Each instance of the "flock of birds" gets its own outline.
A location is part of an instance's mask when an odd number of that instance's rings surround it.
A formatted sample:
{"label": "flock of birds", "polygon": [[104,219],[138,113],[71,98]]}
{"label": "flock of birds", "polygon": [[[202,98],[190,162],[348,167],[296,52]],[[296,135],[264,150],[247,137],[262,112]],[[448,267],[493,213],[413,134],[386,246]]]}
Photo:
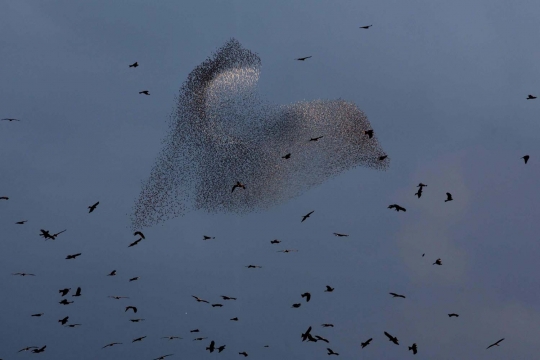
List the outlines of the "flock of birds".
{"label": "flock of birds", "polygon": [[[302,341],[313,342],[321,341],[327,343],[331,341],[319,335],[311,335],[312,325],[307,330],[300,335]],[[39,235],[46,240],[56,240],[58,236],[68,230],[66,229],[55,233],[41,228]],[[46,352],[47,345],[40,346],[29,346],[22,348],[18,352],[30,351],[35,354]],[[205,349],[211,353],[215,351],[220,353],[226,349],[226,345],[217,345],[212,339]],[[65,288],[58,291],[63,299],[58,304],[67,305],[74,303],[66,298],[72,288]],[[62,326],[74,328],[83,325],[78,323],[69,323],[69,315],[57,320]],[[145,237],[141,231],[136,231],[133,235],[139,237],[127,247],[133,247],[140,243]],[[395,345],[400,345],[398,338],[385,331],[384,335]],[[414,195],[420,198],[427,184],[419,183],[417,191]],[[238,181],[232,187],[232,191],[246,189],[246,185]],[[405,208],[397,204],[392,204],[387,207],[396,211],[406,212]],[[407,348],[414,354],[418,354],[418,345],[414,343]],[[371,344],[373,337],[359,343],[362,349]],[[89,213],[94,212],[99,205],[99,201],[87,207]],[[17,272],[11,274],[18,276],[37,276],[33,273]],[[135,306],[125,306],[125,312],[132,311],[135,315],[138,310]],[[305,292],[300,295],[308,303],[311,299],[311,293]],[[71,297],[82,297],[82,290],[79,286]],[[197,302],[210,304],[210,302],[197,296],[191,295]],[[301,222],[306,221],[315,212],[314,210],[301,217]],[[113,342],[102,346],[103,349],[123,344],[119,342]],[[505,339],[503,338],[487,346],[487,350],[498,345]],[[67,255],[65,259],[69,260],[76,259],[81,253]],[[238,298],[222,295],[221,298],[225,301],[234,301]],[[405,295],[389,292],[392,297],[406,299]],[[178,336],[165,336],[161,339],[174,340],[183,338]],[[339,353],[327,347],[327,354],[339,356]],[[452,193],[447,192],[445,202],[453,201]],[[373,136],[373,130],[366,130],[365,134],[370,140]],[[244,267],[251,269],[262,268],[262,266],[249,264]],[[175,354],[166,354],[153,359],[162,360]],[[306,141],[317,142],[325,136],[320,136],[312,138]],[[324,292],[330,293],[334,291],[333,287],[326,285]],[[142,336],[132,340],[133,343],[142,341],[148,336]],[[132,318],[130,322],[140,322],[146,320],[142,318]],[[128,298],[123,296],[110,296],[108,297],[117,300]],[[441,266],[443,261],[439,258],[432,264]],[[309,56],[294,59],[300,61],[305,61],[313,56]],[[5,118],[1,121],[22,121],[15,118]],[[328,328],[335,326],[329,323],[323,323],[321,327]],[[522,158],[526,164],[531,156],[525,154]],[[298,251],[293,249],[287,249],[278,251],[286,253]],[[215,238],[204,234],[202,240],[210,240]],[[138,61],[128,66],[133,69],[139,66]],[[16,225],[24,225],[28,220],[16,221]],[[209,337],[196,337],[192,341],[201,341]],[[538,97],[529,94],[526,100],[533,100]],[[221,303],[212,303],[211,307],[223,307]],[[41,317],[45,313],[35,313],[30,317]],[[150,95],[149,90],[143,90],[138,94]],[[338,237],[348,237],[348,234],[334,233]],[[286,160],[291,158],[291,154],[289,153],[281,157]],[[294,303],[291,308],[299,308],[302,303]],[[280,244],[280,240],[275,239],[269,242],[273,244]],[[112,270],[107,276],[116,276],[116,270]],[[455,313],[448,313],[449,318],[460,316]],[[242,351],[238,355],[248,357],[248,352]],[[0,196],[0,200],[9,200],[8,196]],[[190,333],[198,333],[200,329],[192,329]],[[132,277],[129,281],[136,281],[140,277]],[[372,25],[359,27],[368,30]],[[230,321],[239,321],[238,317],[233,317]],[[380,161],[384,160],[387,156],[378,157]]]}

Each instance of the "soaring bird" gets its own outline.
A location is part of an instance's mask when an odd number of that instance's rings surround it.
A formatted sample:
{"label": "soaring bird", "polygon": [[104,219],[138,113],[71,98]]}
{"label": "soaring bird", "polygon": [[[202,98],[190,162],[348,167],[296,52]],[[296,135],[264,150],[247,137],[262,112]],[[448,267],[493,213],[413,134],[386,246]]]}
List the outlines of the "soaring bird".
{"label": "soaring bird", "polygon": [[65,325],[68,322],[69,316],[67,316],[62,319],[61,319],[57,321],[61,323],[61,325]]}
{"label": "soaring bird", "polygon": [[148,90],[143,90],[145,91],[140,91],[139,94],[141,94],[150,95]]}
{"label": "soaring bird", "polygon": [[134,306],[126,306],[125,311],[126,312],[130,309],[134,310],[133,311],[133,313],[137,313],[137,308]]}
{"label": "soaring bird", "polygon": [[381,161],[385,160],[388,156],[386,155],[381,155],[383,156],[379,156],[378,160]]}
{"label": "soaring bird", "polygon": [[288,154],[287,154],[281,157],[284,159],[290,159],[291,155],[289,152]]}
{"label": "soaring bird", "polygon": [[408,347],[409,351],[412,350],[414,355],[417,354],[417,347],[416,343],[413,343],[412,346],[410,346]]}
{"label": "soaring bird", "polygon": [[116,270],[114,270],[110,272],[107,276],[115,276],[116,274]]}
{"label": "soaring bird", "polygon": [[329,343],[329,342],[330,341],[325,338],[321,336],[317,335],[315,335],[315,337],[316,339],[324,342]]}
{"label": "soaring bird", "polygon": [[395,299],[395,297],[406,298],[404,295],[402,295],[391,292],[392,293],[388,293],[391,294]]}
{"label": "soaring bird", "polygon": [[5,196],[1,196],[0,199],[1,200],[9,200],[9,197]]}
{"label": "soaring bird", "polygon": [[59,302],[60,304],[64,305],[68,305],[74,302],[75,301],[68,301],[67,299],[63,299],[63,300]]}
{"label": "soaring bird", "polygon": [[226,345],[222,345],[223,346],[219,346],[217,349],[220,354],[224,349],[225,349]]}
{"label": "soaring bird", "polygon": [[166,354],[168,355],[163,355],[157,358],[153,359],[154,360],[164,360],[166,357],[174,355],[175,354]]}
{"label": "soaring bird", "polygon": [[328,355],[339,355],[339,353],[334,352],[332,349],[328,348],[327,347]]}
{"label": "soaring bird", "polygon": [[18,352],[27,351],[32,349],[36,349],[39,347],[35,346],[29,346],[31,347],[26,347],[18,351]]}
{"label": "soaring bird", "polygon": [[19,221],[15,223],[17,224],[24,224],[29,220],[22,220],[24,221]]}
{"label": "soaring bird", "polygon": [[503,338],[494,343],[488,346],[487,349],[488,349],[494,346],[499,346],[499,343],[503,341],[505,339]]}
{"label": "soaring bird", "polygon": [[303,341],[307,340],[308,336],[309,336],[312,329],[311,325],[304,334],[303,332],[301,336],[302,337],[302,341]]}
{"label": "soaring bird", "polygon": [[135,231],[133,235],[135,236],[139,236],[143,239],[145,239],[145,238],[144,234],[140,231]]}
{"label": "soaring bird", "polygon": [[16,121],[20,121],[19,119],[11,118],[5,118],[1,120],[4,121],[11,121],[9,122]]}
{"label": "soaring bird", "polygon": [[136,245],[141,241],[142,241],[142,238],[140,238],[138,239],[129,245],[128,246],[128,247],[132,247]]}
{"label": "soaring bird", "polygon": [[229,319],[232,321],[238,321],[239,320],[238,317],[234,317],[234,318]]}
{"label": "soaring bird", "polygon": [[215,350],[215,341],[212,340],[209,346],[205,348],[207,349],[205,350],[209,350],[210,354],[211,353]]}
{"label": "soaring bird", "polygon": [[66,288],[59,290],[59,294],[60,293],[62,297],[68,294],[71,289],[72,288]]}
{"label": "soaring bird", "polygon": [[368,29],[374,25],[369,25],[367,26],[361,26],[360,28],[364,29]]}
{"label": "soaring bird", "polygon": [[193,341],[201,341],[205,339],[207,339],[207,337],[201,337],[193,339]]}
{"label": "soaring bird", "polygon": [[421,188],[414,194],[419,198],[420,198],[422,194],[422,188]]}
{"label": "soaring bird", "polygon": [[198,298],[200,297],[194,296],[193,295],[191,296],[197,300],[197,302],[202,302],[209,303],[209,301],[202,299]]}
{"label": "soaring bird", "polygon": [[262,266],[254,265],[249,265],[244,267],[251,268],[262,268]]}
{"label": "soaring bird", "polygon": [[320,326],[325,327],[334,327],[334,325],[333,324],[325,323]]}
{"label": "soaring bird", "polygon": [[439,258],[433,263],[433,265],[437,264],[435,265],[442,265],[442,262],[440,258]]}
{"label": "soaring bird", "polygon": [[312,211],[302,217],[301,223],[302,222],[303,222],[308,218],[309,218],[312,213],[314,213],[314,211]]}
{"label": "soaring bird", "polygon": [[108,344],[102,347],[102,349],[109,347],[111,347],[115,345],[121,344],[123,343],[114,342],[109,344]]}
{"label": "soaring bird", "polygon": [[45,351],[46,345],[38,349],[34,349],[33,348],[32,353],[40,353]]}
{"label": "soaring bird", "polygon": [[67,324],[66,327],[74,328],[75,327],[83,325],[81,324]]}
{"label": "soaring bird", "polygon": [[109,296],[107,297],[112,298],[118,300],[124,298],[129,299],[129,297],[121,296]]}
{"label": "soaring bird", "polygon": [[247,352],[243,351],[244,352],[239,352],[239,355],[244,355],[242,356],[246,357],[248,356]]}
{"label": "soaring bird", "polygon": [[281,243],[281,241],[276,239],[275,239],[271,241],[271,244],[277,244]]}
{"label": "soaring bird", "polygon": [[139,66],[138,62],[136,62],[128,66],[131,67],[135,68]]}
{"label": "soaring bird", "polygon": [[132,341],[132,343],[135,342],[139,342],[143,340],[143,339],[147,337],[148,336],[144,336],[137,338]]}
{"label": "soaring bird", "polygon": [[334,288],[330,287],[332,286],[326,285],[326,289],[325,292],[333,292],[334,290]]}
{"label": "soaring bird", "polygon": [[292,252],[298,252],[298,250],[294,249],[286,249],[284,250],[280,250],[276,252],[280,252],[287,253]]}
{"label": "soaring bird", "polygon": [[233,297],[225,296],[221,296],[223,300],[237,300],[237,298]]}
{"label": "soaring bird", "polygon": [[131,319],[128,321],[134,322],[138,322],[146,320],[144,319],[138,318],[136,319]]}
{"label": "soaring bird", "polygon": [[294,59],[300,61],[305,61],[307,59],[313,57],[311,56],[306,56],[308,57],[305,57]]}
{"label": "soaring bird", "polygon": [[81,296],[81,287],[78,287],[75,294],[71,296],[76,297],[77,297]]}
{"label": "soaring bird", "polygon": [[300,295],[302,296],[300,297],[304,298],[304,297],[306,298],[306,302],[309,302],[311,298],[311,294],[308,292],[306,292]]}
{"label": "soaring bird", "polygon": [[223,305],[218,303],[210,305],[213,307],[223,307]]}
{"label": "soaring bird", "polygon": [[530,94],[529,94],[527,98],[525,99],[529,100],[532,99],[536,99],[537,97]]}
{"label": "soaring bird", "polygon": [[190,333],[193,333],[201,331],[198,329],[192,329],[194,330],[190,330]]}
{"label": "soaring bird", "polygon": [[526,165],[530,157],[529,155],[526,155],[521,158],[524,159],[524,162]]}
{"label": "soaring bird", "polygon": [[447,200],[446,198],[445,202],[452,201],[453,199],[451,194],[447,192],[446,194],[447,196]]}
{"label": "soaring bird", "polygon": [[215,237],[211,237],[209,236],[203,235],[203,240],[215,239]]}
{"label": "soaring bird", "polygon": [[130,278],[129,281],[130,282],[138,280],[140,277],[137,276],[137,277]]}
{"label": "soaring bird", "polygon": [[175,339],[182,339],[181,337],[177,336],[165,336],[167,337],[162,337],[162,339],[174,340]]}
{"label": "soaring bird", "polygon": [[420,184],[416,187],[419,187],[421,189],[424,187],[428,186],[427,185],[422,183],[418,183]]}
{"label": "soaring bird", "polygon": [[406,209],[396,204],[391,204],[393,205],[389,205],[388,208],[391,209],[393,208],[394,209],[398,212],[400,211],[404,211],[405,213]]}
{"label": "soaring bird", "polygon": [[296,303],[291,306],[294,308],[299,308],[301,305],[301,303]]}
{"label": "soaring bird", "polygon": [[81,255],[81,253],[75,253],[77,254],[67,255],[66,259],[74,259]]}
{"label": "soaring bird", "polygon": [[384,334],[388,337],[390,341],[397,345],[399,345],[397,337],[395,337],[391,335],[387,332],[385,330]]}
{"label": "soaring bird", "polygon": [[447,315],[450,317],[459,317],[459,315],[455,313],[452,313]]}
{"label": "soaring bird", "polygon": [[99,203],[99,201],[94,204],[90,206],[88,206],[89,210],[89,213],[91,213],[95,210]]}
{"label": "soaring bird", "polygon": [[332,233],[337,237],[347,237],[349,236],[348,234],[336,233]]}
{"label": "soaring bird", "polygon": [[30,315],[33,317],[42,317],[40,316],[44,315],[44,313],[37,313],[35,314]]}
{"label": "soaring bird", "polygon": [[371,139],[373,136],[374,131],[372,129],[364,131],[365,135],[369,135],[367,136]]}
{"label": "soaring bird", "polygon": [[313,141],[317,141],[322,138],[324,137],[322,136],[318,136],[320,137],[310,138],[309,142]]}
{"label": "soaring bird", "polygon": [[372,340],[372,338],[371,338],[367,340],[366,341],[361,343],[361,348],[363,348],[370,344],[370,343]]}
{"label": "soaring bird", "polygon": [[27,276],[36,276],[35,274],[29,273],[12,273],[12,275]]}
{"label": "soaring bird", "polygon": [[245,190],[246,188],[244,184],[243,184],[239,181],[237,181],[237,182],[233,187],[231,192],[235,192],[233,191],[237,188],[241,188]]}

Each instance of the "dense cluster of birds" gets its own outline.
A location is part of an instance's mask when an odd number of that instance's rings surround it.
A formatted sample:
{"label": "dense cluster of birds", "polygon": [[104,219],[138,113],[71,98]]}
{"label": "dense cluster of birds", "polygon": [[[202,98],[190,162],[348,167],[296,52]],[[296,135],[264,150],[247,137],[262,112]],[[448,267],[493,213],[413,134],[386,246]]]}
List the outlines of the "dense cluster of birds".
{"label": "dense cluster of birds", "polygon": [[[380,147],[365,115],[352,104],[340,101],[301,103],[279,108],[273,108],[261,102],[248,87],[256,83],[260,62],[256,55],[244,49],[233,39],[191,73],[181,90],[179,105],[167,144],[156,164],[136,206],[134,225],[139,228],[160,221],[173,209],[173,214],[179,214],[175,209],[186,210],[186,201],[193,200],[196,208],[210,210],[245,211],[288,198],[352,166],[361,165],[384,170],[388,165],[387,156]],[[331,342],[326,337],[312,334],[313,327],[309,326],[298,338],[303,342]],[[317,173],[305,166],[307,159],[321,164],[333,150],[333,163]],[[68,229],[55,232],[40,228],[39,236],[47,240],[55,240]],[[44,353],[48,346],[40,344],[21,348],[18,352]],[[58,303],[65,306],[75,303],[66,297],[73,289],[58,289],[61,299]],[[204,348],[211,353],[226,351],[226,345],[217,345],[214,339]],[[69,315],[57,320],[61,326],[73,328],[83,324],[71,322]],[[136,238],[128,247],[136,246],[146,237],[141,230],[132,233]],[[195,295],[191,295],[196,302],[222,308],[222,303],[212,303]],[[383,335],[395,345],[400,345],[397,337],[384,330]],[[415,196],[420,199],[427,185],[419,182]],[[324,139],[333,139],[322,147],[310,147],[312,143]],[[392,204],[387,207],[399,212],[407,212],[403,205]],[[307,304],[313,298],[310,292],[298,294]],[[83,296],[82,288],[78,286],[70,297],[77,298]],[[137,306],[127,305],[123,311],[138,314]],[[373,338],[358,342],[362,349],[372,344]],[[415,355],[420,350],[416,342],[407,347]],[[299,218],[304,223],[316,210],[312,210]],[[88,213],[94,213],[100,201],[88,206]],[[185,187],[193,180],[197,180],[191,194]],[[237,297],[221,295],[222,301],[237,301]],[[301,173],[314,177],[310,182],[296,176]],[[104,344],[103,349],[123,344],[121,341]],[[66,255],[66,260],[74,260],[83,253]],[[14,272],[14,276],[37,276],[32,273]],[[284,182],[291,185],[294,191],[283,191]],[[130,299],[125,296],[109,295],[113,300]],[[167,340],[181,340],[181,336],[162,336]],[[326,354],[340,356],[338,352],[328,347]],[[445,203],[454,200],[451,193],[446,192]],[[332,293],[335,288],[327,284],[323,292]],[[143,341],[148,336],[141,336],[131,340],[132,343]],[[263,266],[250,264],[244,266],[249,269],[259,269]],[[389,292],[392,297],[406,299],[405,295]],[[162,360],[175,354],[164,354],[153,359]],[[432,265],[443,266],[442,259],[437,258]],[[215,236],[203,235],[202,241],[213,240]],[[486,347],[499,346],[504,337]],[[130,318],[130,322],[142,322],[145,318]],[[335,324],[323,323],[322,328],[333,328]],[[244,112],[243,106],[251,107],[255,112]],[[350,235],[334,232],[335,237],[347,237]],[[292,304],[292,308],[302,307],[302,301]],[[192,341],[203,341],[209,337],[196,337]],[[29,220],[20,220],[14,224],[25,225]],[[248,357],[247,351],[238,351],[238,355]],[[313,56],[308,56],[295,59],[303,62]],[[34,313],[30,317],[42,317],[45,313]],[[458,313],[449,313],[448,318],[459,317]],[[278,252],[296,252],[296,249],[285,249]],[[289,159],[299,157],[298,163],[291,163]],[[14,118],[4,118],[3,121],[21,121]],[[112,270],[107,276],[117,276],[116,270]],[[128,66],[135,69],[140,65],[136,62]],[[530,155],[526,155],[522,157],[526,165]],[[304,137],[310,132],[322,135]],[[271,245],[282,243],[277,239],[273,239]],[[151,95],[147,89],[138,94]],[[0,200],[7,201],[9,196],[0,196]],[[139,276],[128,279],[130,282],[138,280]],[[534,95],[528,95],[527,100],[536,99]],[[199,329],[193,329],[189,333],[199,333]],[[224,115],[218,115],[225,105]],[[368,30],[372,25],[359,27]],[[186,174],[178,177],[181,169]],[[239,321],[237,316],[229,321]],[[232,107],[226,108],[225,101]],[[255,121],[260,127],[253,127]]]}

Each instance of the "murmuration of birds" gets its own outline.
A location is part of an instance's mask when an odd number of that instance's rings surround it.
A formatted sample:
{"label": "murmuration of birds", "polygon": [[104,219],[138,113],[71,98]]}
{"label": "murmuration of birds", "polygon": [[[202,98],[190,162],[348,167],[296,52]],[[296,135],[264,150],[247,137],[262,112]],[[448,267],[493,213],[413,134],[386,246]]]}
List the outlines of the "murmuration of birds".
{"label": "murmuration of birds", "polygon": [[[149,177],[143,184],[132,214],[132,226],[134,230],[152,226],[175,217],[182,216],[189,211],[203,210],[209,213],[234,213],[241,214],[264,210],[295,197],[345,171],[360,166],[378,170],[387,170],[390,161],[373,132],[367,117],[354,103],[340,99],[304,101],[279,106],[265,100],[256,92],[262,60],[254,53],[242,47],[237,40],[231,39],[191,72],[181,87],[162,150],[158,155]],[[230,191],[235,184],[244,185]]]}

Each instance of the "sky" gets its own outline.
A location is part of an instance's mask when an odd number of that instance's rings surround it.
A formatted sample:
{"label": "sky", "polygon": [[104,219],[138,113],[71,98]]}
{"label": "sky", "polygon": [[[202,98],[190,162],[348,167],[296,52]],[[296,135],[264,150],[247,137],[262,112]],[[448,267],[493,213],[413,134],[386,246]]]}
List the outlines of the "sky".
{"label": "sky", "polygon": [[[0,16],[0,80],[0,118],[18,118],[20,122],[0,121],[0,195],[10,199],[0,202],[0,279],[2,288],[0,320],[4,329],[0,345],[0,359],[153,359],[169,353],[174,358],[238,358],[243,350],[255,359],[325,359],[328,346],[345,358],[380,359],[533,359],[539,351],[540,302],[537,234],[540,137],[537,115],[540,100],[525,100],[528,94],[539,95],[538,76],[540,3],[532,1],[326,1],[141,1],[20,1],[3,1]],[[147,238],[133,248],[130,213],[162,146],[180,86],[191,70],[232,37],[260,56],[262,63],[259,91],[262,97],[275,104],[338,98],[353,102],[366,113],[381,145],[392,161],[387,172],[355,167],[289,201],[265,211],[245,215],[193,212],[143,230]],[[67,306],[60,305],[59,289],[81,287],[83,295]],[[309,327],[331,342],[303,343],[299,335]],[[38,237],[41,228],[55,232],[68,229],[53,242]],[[24,347],[48,345],[44,354],[16,353]],[[210,340],[227,347],[221,354],[204,351]],[[66,316],[81,327],[64,329],[57,321]],[[220,309],[195,301],[191,295],[225,305]],[[428,185],[420,199],[413,196],[420,182]],[[396,202],[408,210],[398,213],[386,207]],[[399,337],[399,347],[389,342],[383,332]],[[138,306],[137,315],[123,312],[127,305]],[[313,295],[309,304],[299,297],[306,290]],[[414,342],[419,347],[417,356],[406,350]],[[406,299],[393,299],[388,292],[406,294]],[[12,276],[16,272],[36,273],[35,277]],[[87,207],[97,201],[101,203],[91,215]],[[182,340],[166,341],[161,336],[182,336]],[[373,342],[362,350],[359,344],[370,337]],[[76,260],[65,260],[67,254],[82,253]],[[221,301],[220,295],[237,297],[237,301]],[[314,214],[301,224],[301,216],[313,210]],[[485,348],[503,337],[500,347]],[[452,193],[454,201],[445,203],[446,192]],[[124,344],[100,349],[111,341]],[[131,323],[129,318],[145,318],[145,322]],[[347,233],[350,237],[336,238],[334,232]],[[528,154],[531,158],[526,166],[520,158]],[[335,328],[321,328],[321,323],[333,323]],[[249,264],[261,265],[262,269],[246,269]],[[304,63],[293,59],[312,55]],[[299,249],[292,253],[278,253],[283,249]],[[203,242],[203,234],[217,237]],[[115,301],[110,295],[130,297]],[[137,94],[149,89],[151,97]],[[441,257],[443,266],[431,265]],[[325,294],[326,284],[336,289]],[[368,31],[358,27],[374,24]],[[127,67],[137,60],[139,68]],[[131,341],[147,335],[141,343]],[[29,315],[44,312],[39,319]],[[116,269],[116,277],[105,276]]]}

